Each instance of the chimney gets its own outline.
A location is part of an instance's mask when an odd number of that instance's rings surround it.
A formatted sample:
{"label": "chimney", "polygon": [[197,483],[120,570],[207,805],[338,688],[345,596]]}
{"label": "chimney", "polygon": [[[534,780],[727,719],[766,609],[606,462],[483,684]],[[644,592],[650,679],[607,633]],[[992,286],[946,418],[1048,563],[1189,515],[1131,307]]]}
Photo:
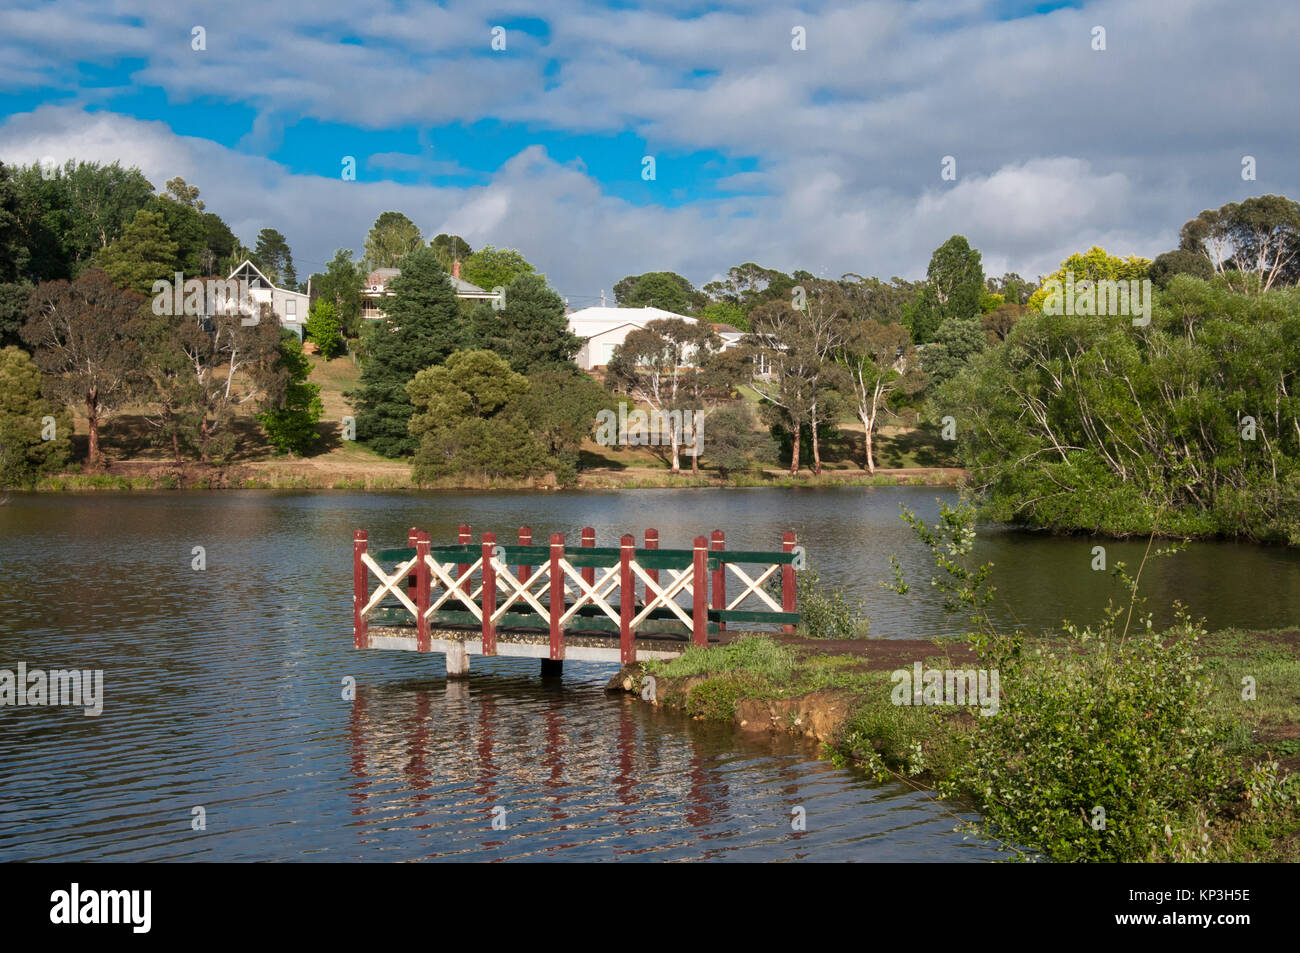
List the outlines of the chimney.
{"label": "chimney", "polygon": [[457,259],[453,264],[452,276],[457,279],[461,278],[460,277],[460,263]]}

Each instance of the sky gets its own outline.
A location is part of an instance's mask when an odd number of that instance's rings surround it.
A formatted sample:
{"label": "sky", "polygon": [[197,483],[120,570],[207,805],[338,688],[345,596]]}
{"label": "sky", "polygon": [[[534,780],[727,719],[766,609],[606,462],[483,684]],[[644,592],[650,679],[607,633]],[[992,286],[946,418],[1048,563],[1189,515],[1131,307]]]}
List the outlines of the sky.
{"label": "sky", "polygon": [[[72,158],[139,166],[158,190],[173,175],[185,178],[250,247],[263,226],[286,234],[300,277],[321,269],[338,247],[360,252],[372,221],[386,209],[404,212],[430,237],[442,232],[521,251],[575,307],[593,304],[624,275],[670,269],[702,285],[743,261],[826,276],[923,277],[932,251],[955,233],[982,251],[986,274],[1044,275],[1071,253],[1099,244],[1114,254],[1152,257],[1176,246],[1179,227],[1203,209],[1269,192],[1299,199],[1300,5],[1292,0],[1182,0],[1046,3],[993,0],[894,0],[789,4],[765,0],[448,3],[314,0],[313,4],[0,0],[0,159],[10,164]],[[1253,157],[1254,181],[1242,178],[1245,156]]]}

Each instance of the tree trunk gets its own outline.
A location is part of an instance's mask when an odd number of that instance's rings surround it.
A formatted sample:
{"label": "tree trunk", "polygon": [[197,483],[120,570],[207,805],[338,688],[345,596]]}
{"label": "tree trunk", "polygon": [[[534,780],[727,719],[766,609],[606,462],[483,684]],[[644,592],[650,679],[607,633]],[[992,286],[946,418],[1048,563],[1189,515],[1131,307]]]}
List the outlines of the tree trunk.
{"label": "tree trunk", "polygon": [[801,432],[801,422],[796,421],[794,427],[793,439],[792,460],[790,472],[792,476],[798,475],[799,471],[800,444]]}
{"label": "tree trunk", "polygon": [[209,422],[205,417],[201,423],[200,432],[200,462],[206,464],[210,463],[208,448],[210,439]]}
{"label": "tree trunk", "polygon": [[810,433],[811,437],[814,462],[814,474],[820,477],[822,470],[822,464],[820,456],[819,437],[817,423],[814,410],[814,417],[810,424]]}
{"label": "tree trunk", "polygon": [[679,432],[670,428],[671,453],[672,457],[671,473],[680,473],[679,438]]}
{"label": "tree trunk", "polygon": [[86,405],[89,438],[88,465],[92,469],[97,467],[100,461],[98,408],[96,399],[93,394],[87,398]]}
{"label": "tree trunk", "polygon": [[865,442],[865,451],[866,467],[869,473],[874,476],[876,469],[874,461],[873,448],[872,420],[864,415],[861,418],[864,424]]}

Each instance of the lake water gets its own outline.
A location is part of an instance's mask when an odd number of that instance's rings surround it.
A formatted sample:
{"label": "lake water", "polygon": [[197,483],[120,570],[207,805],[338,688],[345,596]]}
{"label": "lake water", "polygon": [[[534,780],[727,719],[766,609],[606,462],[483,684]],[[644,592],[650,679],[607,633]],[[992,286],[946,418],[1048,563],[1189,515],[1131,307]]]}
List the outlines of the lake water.
{"label": "lake water", "polygon": [[[351,531],[366,527],[375,548],[403,545],[412,524],[431,531],[435,542],[451,542],[461,521],[505,537],[526,522],[538,539],[592,525],[601,544],[653,525],[669,548],[721,527],[731,548],[777,548],[782,531],[794,528],[824,582],[845,587],[865,603],[878,637],[923,636],[960,629],[937,605],[920,550],[897,515],[900,502],[932,518],[945,489],[881,488],[629,491],[590,493],[275,493],[21,495],[0,508],[0,667],[103,669],[106,701],[98,718],[71,708],[0,708],[0,860],[682,859],[979,861],[998,856],[991,845],[953,833],[961,813],[899,784],[878,784],[817,759],[817,749],[801,739],[750,735],[693,721],[602,690],[614,667],[567,662],[563,680],[540,679],[536,661],[474,658],[468,682],[446,682],[440,656],[351,650]],[[1179,598],[1214,626],[1284,626],[1300,620],[1300,555],[1280,549],[1234,544],[1198,544],[1144,572],[1153,608]],[[1115,584],[1090,568],[1093,545],[1106,545],[1108,559],[1139,562],[1144,545],[988,530],[976,556],[996,561],[997,617],[1037,628],[1093,619]],[[919,585],[907,599],[883,590],[892,551]],[[358,682],[355,702],[340,697],[346,675]],[[191,569],[195,546],[204,546],[207,570]],[[806,832],[792,830],[792,810],[806,811]],[[207,828],[191,828],[198,807]]]}

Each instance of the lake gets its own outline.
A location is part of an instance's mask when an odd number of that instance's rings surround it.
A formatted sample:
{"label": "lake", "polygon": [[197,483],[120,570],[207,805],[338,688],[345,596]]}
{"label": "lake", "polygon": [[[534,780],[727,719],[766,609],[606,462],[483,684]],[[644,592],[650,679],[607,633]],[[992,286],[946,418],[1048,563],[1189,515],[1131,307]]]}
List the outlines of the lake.
{"label": "lake", "polygon": [[[817,759],[817,749],[803,739],[746,735],[602,691],[615,667],[567,663],[563,680],[539,678],[536,661],[474,658],[469,681],[447,682],[441,658],[351,649],[351,534],[365,527],[375,548],[403,545],[412,524],[431,531],[435,543],[451,543],[462,521],[504,538],[526,523],[536,539],[593,525],[599,546],[653,525],[670,548],[721,527],[731,548],[778,549],[782,531],[794,528],[820,578],[862,601],[878,637],[928,636],[962,629],[938,605],[923,553],[898,515],[900,502],[932,519],[952,491],[907,486],[826,489],[650,490],[568,493],[383,493],[230,491],[216,493],[16,494],[0,510],[0,667],[103,669],[106,700],[98,718],[72,708],[0,707],[0,860],[366,860],[649,859],[982,861],[999,856],[992,844],[953,831],[966,814],[897,783],[881,784]],[[1248,544],[1200,543],[1145,568],[1142,583],[1162,621],[1177,598],[1215,626],[1278,627],[1300,620],[1300,553]],[[1118,588],[1108,574],[1091,570],[1094,545],[1135,566],[1147,544],[1048,536],[984,527],[975,556],[995,561],[996,619],[1038,629],[1091,621]],[[915,585],[908,598],[883,590],[893,552]],[[346,676],[357,679],[356,701],[341,698]],[[206,571],[190,568],[197,545],[205,548]],[[805,811],[806,831],[791,828],[797,807]]]}

